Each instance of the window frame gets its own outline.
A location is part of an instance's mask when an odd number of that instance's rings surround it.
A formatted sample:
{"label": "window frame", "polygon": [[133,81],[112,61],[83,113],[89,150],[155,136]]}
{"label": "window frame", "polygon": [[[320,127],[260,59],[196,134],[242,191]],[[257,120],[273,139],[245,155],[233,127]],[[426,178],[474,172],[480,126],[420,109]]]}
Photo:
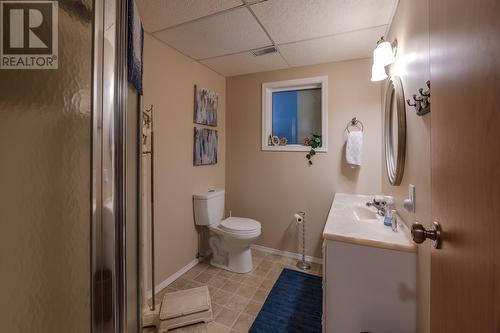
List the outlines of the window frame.
{"label": "window frame", "polygon": [[328,151],[328,76],[318,76],[306,78],[281,81],[268,82],[262,83],[262,106],[261,151],[296,151],[301,152],[308,151],[312,148],[299,144],[293,144],[282,146],[272,146],[268,145],[268,139],[272,132],[272,93],[276,92],[298,90],[306,89],[321,88],[321,125],[322,147],[315,149],[318,152],[324,153]]}

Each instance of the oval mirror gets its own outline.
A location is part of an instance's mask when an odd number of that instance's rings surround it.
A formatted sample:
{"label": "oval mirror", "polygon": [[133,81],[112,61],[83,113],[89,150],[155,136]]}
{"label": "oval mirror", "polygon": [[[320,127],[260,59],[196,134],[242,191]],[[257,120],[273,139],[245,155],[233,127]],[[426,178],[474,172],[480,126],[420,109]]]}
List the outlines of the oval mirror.
{"label": "oval mirror", "polygon": [[388,79],[385,91],[384,108],[384,141],[385,147],[386,169],[389,180],[392,185],[400,185],[403,176],[404,170],[406,150],[406,118],[403,88],[400,78],[396,76],[393,76]]}

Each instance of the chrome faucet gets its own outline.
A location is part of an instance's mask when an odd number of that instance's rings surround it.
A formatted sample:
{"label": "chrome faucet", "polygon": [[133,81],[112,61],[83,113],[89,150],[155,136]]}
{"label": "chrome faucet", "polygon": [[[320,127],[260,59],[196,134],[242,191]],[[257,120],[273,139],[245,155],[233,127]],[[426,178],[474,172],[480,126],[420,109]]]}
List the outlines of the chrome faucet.
{"label": "chrome faucet", "polygon": [[386,202],[384,201],[377,201],[374,199],[371,201],[366,203],[366,206],[371,207],[373,207],[377,209],[377,214],[383,217],[386,213]]}

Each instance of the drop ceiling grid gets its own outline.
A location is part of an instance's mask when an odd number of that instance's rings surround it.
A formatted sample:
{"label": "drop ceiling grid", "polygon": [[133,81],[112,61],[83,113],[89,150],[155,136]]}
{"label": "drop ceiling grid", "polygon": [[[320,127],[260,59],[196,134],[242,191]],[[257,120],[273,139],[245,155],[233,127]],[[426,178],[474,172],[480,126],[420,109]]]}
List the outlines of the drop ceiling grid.
{"label": "drop ceiling grid", "polygon": [[245,5],[242,0],[136,0],[137,5],[143,19],[144,28],[147,32],[152,33],[181,24],[189,22],[235,8]]}
{"label": "drop ceiling grid", "polygon": [[[305,40],[303,41],[277,45],[279,52],[272,54],[272,60],[264,58],[270,55],[255,57],[249,52],[244,52],[201,60],[203,64],[217,72],[222,73],[227,76],[232,76],[258,72],[325,63],[353,59],[358,59],[370,57],[373,49],[373,41],[378,39],[386,31],[386,26],[381,26],[343,34],[338,34],[324,37]],[[276,59],[281,57],[288,60],[281,63]]]}
{"label": "drop ceiling grid", "polygon": [[370,57],[373,49],[373,41],[385,34],[386,26],[380,26],[375,28],[365,29],[353,32],[342,34],[338,34],[320,38],[278,45],[281,54],[288,60],[289,64],[293,67],[324,63],[335,61],[342,61],[352,59],[358,59]]}
{"label": "drop ceiling grid", "polygon": [[334,0],[313,0],[309,1],[299,0],[271,0],[259,3],[250,6],[252,10],[276,43],[281,44],[359,30],[389,24],[395,0],[360,0],[356,1]]}
{"label": "drop ceiling grid", "polygon": [[249,51],[236,54],[203,60],[200,62],[218,73],[224,73],[225,76],[232,76],[258,72],[289,68],[289,65],[284,61],[282,56],[278,53],[272,53],[257,57],[253,56]]}
{"label": "drop ceiling grid", "polygon": [[[197,11],[194,19],[174,25],[152,34],[157,38],[186,55],[197,60],[215,71],[227,76],[350,59],[369,57],[375,42],[380,36],[384,35],[393,13],[397,0],[359,0],[355,1],[335,0],[269,0],[265,1],[235,0],[207,0],[208,4],[204,12]],[[278,48],[278,53],[264,59],[249,54],[251,50],[274,45]],[[157,2],[177,2],[181,0],[155,0]],[[183,0],[192,4],[204,0]],[[138,0],[151,2],[154,0]]]}
{"label": "drop ceiling grid", "polygon": [[260,2],[252,0],[244,0],[247,8],[252,15],[264,31],[268,37],[271,41],[272,45],[276,48],[277,52],[282,59],[287,65],[289,68],[290,66],[288,62],[285,57],[284,57],[276,46],[275,40],[272,37],[266,28],[258,18],[254,11],[252,10],[251,5],[251,4],[256,3],[260,3]]}
{"label": "drop ceiling grid", "polygon": [[215,57],[259,48],[271,45],[271,42],[266,34],[247,8],[243,7],[222,14],[208,17],[204,19],[170,28],[154,33],[156,37],[184,53],[197,60]]}

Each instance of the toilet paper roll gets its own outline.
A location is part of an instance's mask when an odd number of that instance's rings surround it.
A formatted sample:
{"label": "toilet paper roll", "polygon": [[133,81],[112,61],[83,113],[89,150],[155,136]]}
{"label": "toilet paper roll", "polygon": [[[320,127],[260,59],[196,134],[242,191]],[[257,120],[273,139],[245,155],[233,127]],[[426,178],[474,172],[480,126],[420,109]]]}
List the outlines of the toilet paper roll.
{"label": "toilet paper roll", "polygon": [[300,215],[296,213],[295,215],[294,213],[294,218],[295,218],[297,223],[301,224],[303,221],[303,216]]}

